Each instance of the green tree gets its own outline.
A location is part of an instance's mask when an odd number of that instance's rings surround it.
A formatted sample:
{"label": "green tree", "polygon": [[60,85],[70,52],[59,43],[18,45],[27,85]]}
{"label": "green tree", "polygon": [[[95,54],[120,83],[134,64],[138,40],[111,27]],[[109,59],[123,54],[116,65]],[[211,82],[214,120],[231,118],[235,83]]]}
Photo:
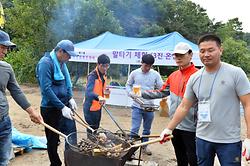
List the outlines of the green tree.
{"label": "green tree", "polygon": [[209,18],[206,12],[206,10],[188,0],[163,0],[161,1],[154,1],[156,2],[156,6],[155,8],[158,12],[158,24],[163,27],[164,27],[165,31],[166,32],[170,32],[177,31],[190,40],[194,42],[196,42],[199,36],[204,33],[211,31],[212,26],[212,22]]}
{"label": "green tree", "polygon": [[223,43],[224,52],[223,53],[222,60],[229,63],[242,68],[245,72],[249,74],[250,72],[250,68],[249,64],[250,60],[250,52],[247,48],[247,43],[241,40],[236,40],[231,37],[229,37],[225,39]]}
{"label": "green tree", "polygon": [[13,7],[13,0],[2,0],[1,2],[3,6],[4,9],[8,8]]}
{"label": "green tree", "polygon": [[41,55],[44,51],[51,47],[51,41],[47,39],[48,33],[48,23],[51,18],[51,11],[54,7],[55,3],[54,0],[45,0],[41,1],[33,0],[13,0],[13,6],[5,10],[6,14],[6,24],[5,28],[10,33],[13,38],[13,40],[17,43],[19,48],[28,48],[32,53],[35,56]]}
{"label": "green tree", "polygon": [[[18,50],[10,54],[8,61],[13,64],[13,69],[24,68],[30,68],[30,71],[26,73],[19,73],[24,72],[28,70],[19,70],[17,73],[17,78],[21,80],[22,75],[28,78],[21,81],[30,80],[35,76],[34,69],[38,59],[42,56],[45,51],[49,51],[54,48],[57,42],[62,39],[69,39],[75,42],[90,38],[108,30],[118,33],[123,33],[122,29],[118,22],[112,15],[113,13],[106,9],[101,0],[94,0],[90,1],[86,0],[76,1],[58,0],[45,0],[41,1],[33,0],[14,0],[6,9],[5,7],[6,21],[5,30],[9,33],[13,40],[18,46]],[[28,60],[22,56],[27,53]],[[6,0],[6,4],[10,4]]]}
{"label": "green tree", "polygon": [[8,55],[5,59],[7,62],[11,64],[15,73],[17,79],[19,83],[34,83],[36,82],[35,73],[36,59],[32,54],[32,53],[29,49],[25,48],[21,48],[20,50],[11,52]]}
{"label": "green tree", "polygon": [[[54,48],[55,44],[62,39],[71,39],[74,43],[92,38],[106,31],[128,36],[139,37],[157,36],[176,31],[195,43],[200,35],[207,32],[213,32],[221,36],[224,42],[225,51],[223,56],[224,60],[239,66],[250,72],[248,68],[249,49],[247,49],[247,44],[249,47],[250,35],[242,32],[242,23],[236,18],[231,19],[226,23],[217,22],[213,23],[214,20],[210,20],[207,15],[206,10],[188,0],[94,0],[78,0],[74,1],[64,0],[45,0],[41,1],[35,0],[3,0],[2,2],[6,18],[5,30],[9,33],[13,41],[18,45],[18,49],[10,54],[6,60],[12,64],[17,74],[17,78],[23,82],[34,80],[34,69],[38,59],[42,56],[45,51],[49,51]],[[117,67],[116,72],[120,72]]]}
{"label": "green tree", "polygon": [[146,36],[148,37],[161,35],[165,33],[165,32],[164,28],[156,24],[151,24],[153,25],[147,25],[142,27],[140,32],[139,35],[140,36]]}
{"label": "green tree", "polygon": [[120,23],[124,29],[126,35],[129,36],[141,37],[161,35],[175,31],[179,31],[182,35],[195,42],[198,39],[199,35],[205,32],[211,31],[212,26],[212,22],[207,15],[206,10],[188,0],[128,0],[124,1],[120,0],[103,0],[108,9],[114,12],[115,17],[120,20]]}
{"label": "green tree", "polygon": [[19,82],[35,82],[35,67],[38,59],[43,53],[46,49],[51,47],[51,41],[48,40],[47,36],[48,22],[51,16],[50,12],[56,3],[52,0],[37,1],[35,0],[14,0],[10,3],[10,1],[6,4],[10,4],[5,10],[6,19],[5,30],[11,35],[12,39],[17,45],[17,50],[10,53],[6,59],[10,63],[11,63],[16,74],[16,76]]}
{"label": "green tree", "polygon": [[250,72],[249,62],[250,58],[250,52],[248,48],[247,47],[247,42],[244,41],[244,34],[242,31],[242,23],[237,19],[239,18],[233,18],[224,23],[219,22],[215,23],[213,27],[216,34],[222,39],[224,51],[223,53],[222,60],[229,63],[242,68],[245,72],[249,74]]}
{"label": "green tree", "polygon": [[157,20],[156,19],[156,11],[154,7],[154,2],[152,2],[148,0],[125,0],[127,1],[119,0],[103,0],[104,3],[107,8],[114,13],[114,15],[120,22],[120,24],[123,28],[126,36],[141,37],[143,37],[140,35],[147,35],[144,32],[141,34],[141,31],[143,31],[148,28],[144,28],[144,27],[148,27],[155,24]]}
{"label": "green tree", "polygon": [[57,0],[57,5],[53,11],[53,17],[49,24],[52,39],[60,40],[66,38],[71,40],[77,42],[91,38],[96,36],[103,32],[110,31],[115,33],[122,34],[123,30],[118,21],[113,15],[113,13],[106,8],[101,0],[95,0],[87,1],[89,0],[73,1],[75,2],[64,0]]}
{"label": "green tree", "polygon": [[247,42],[248,49],[250,50],[250,33],[246,33],[243,35],[243,39],[246,43]]}
{"label": "green tree", "polygon": [[243,37],[244,33],[242,31],[243,27],[242,29],[242,22],[239,21],[238,18],[233,18],[235,19],[230,19],[229,21],[224,24],[220,22],[215,23],[214,29],[217,35],[218,34],[222,39],[223,40],[227,38],[231,37],[237,40],[243,40]]}

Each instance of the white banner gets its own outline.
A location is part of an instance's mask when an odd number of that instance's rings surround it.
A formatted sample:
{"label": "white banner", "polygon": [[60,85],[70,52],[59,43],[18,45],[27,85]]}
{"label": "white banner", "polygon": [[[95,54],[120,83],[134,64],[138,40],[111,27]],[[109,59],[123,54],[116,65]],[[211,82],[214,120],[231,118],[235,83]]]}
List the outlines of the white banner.
{"label": "white banner", "polygon": [[[85,62],[96,63],[97,61],[97,57],[102,54],[106,54],[110,58],[111,62],[111,64],[136,64],[140,65],[142,56],[146,54],[151,54],[155,57],[155,61],[154,65],[169,66],[176,66],[176,64],[172,56],[172,53],[167,51],[166,52],[154,51],[131,50],[114,50],[86,49],[75,48],[76,53],[77,51],[77,56],[75,57],[71,57],[70,61],[81,62]],[[192,61],[195,65],[196,66],[202,66],[202,64],[199,58],[199,56],[198,52],[194,52]]]}

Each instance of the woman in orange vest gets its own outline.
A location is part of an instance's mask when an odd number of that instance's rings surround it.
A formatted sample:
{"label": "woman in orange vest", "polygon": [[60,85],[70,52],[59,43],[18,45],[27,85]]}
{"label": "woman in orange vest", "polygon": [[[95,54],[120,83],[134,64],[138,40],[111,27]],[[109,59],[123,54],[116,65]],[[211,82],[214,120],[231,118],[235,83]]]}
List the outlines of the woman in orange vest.
{"label": "woman in orange vest", "polygon": [[[84,116],[87,123],[94,129],[98,129],[100,124],[101,116],[101,110],[102,104],[106,103],[105,102],[104,98],[104,91],[106,88],[106,74],[108,69],[110,65],[110,59],[107,55],[103,54],[98,57],[97,61],[97,65],[95,69],[88,75],[86,89],[84,102],[83,107]],[[92,132],[89,129],[88,132]]]}

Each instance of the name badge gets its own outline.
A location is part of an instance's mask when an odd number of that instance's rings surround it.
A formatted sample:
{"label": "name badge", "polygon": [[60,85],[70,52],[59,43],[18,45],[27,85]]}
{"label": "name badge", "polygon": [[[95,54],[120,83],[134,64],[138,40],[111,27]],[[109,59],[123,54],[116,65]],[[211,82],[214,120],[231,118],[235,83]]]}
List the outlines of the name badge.
{"label": "name badge", "polygon": [[211,122],[210,109],[210,102],[208,101],[199,101],[198,106],[198,122]]}

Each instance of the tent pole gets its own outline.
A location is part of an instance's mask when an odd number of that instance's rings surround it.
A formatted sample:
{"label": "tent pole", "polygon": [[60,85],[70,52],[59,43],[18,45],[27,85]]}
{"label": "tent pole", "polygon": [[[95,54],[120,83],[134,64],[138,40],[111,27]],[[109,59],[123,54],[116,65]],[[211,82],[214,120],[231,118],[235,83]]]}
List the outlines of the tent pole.
{"label": "tent pole", "polygon": [[89,75],[89,69],[90,65],[88,61],[87,65],[88,63],[87,70],[87,75]]}
{"label": "tent pole", "polygon": [[128,78],[130,73],[130,69],[131,67],[129,63],[128,68]]}

